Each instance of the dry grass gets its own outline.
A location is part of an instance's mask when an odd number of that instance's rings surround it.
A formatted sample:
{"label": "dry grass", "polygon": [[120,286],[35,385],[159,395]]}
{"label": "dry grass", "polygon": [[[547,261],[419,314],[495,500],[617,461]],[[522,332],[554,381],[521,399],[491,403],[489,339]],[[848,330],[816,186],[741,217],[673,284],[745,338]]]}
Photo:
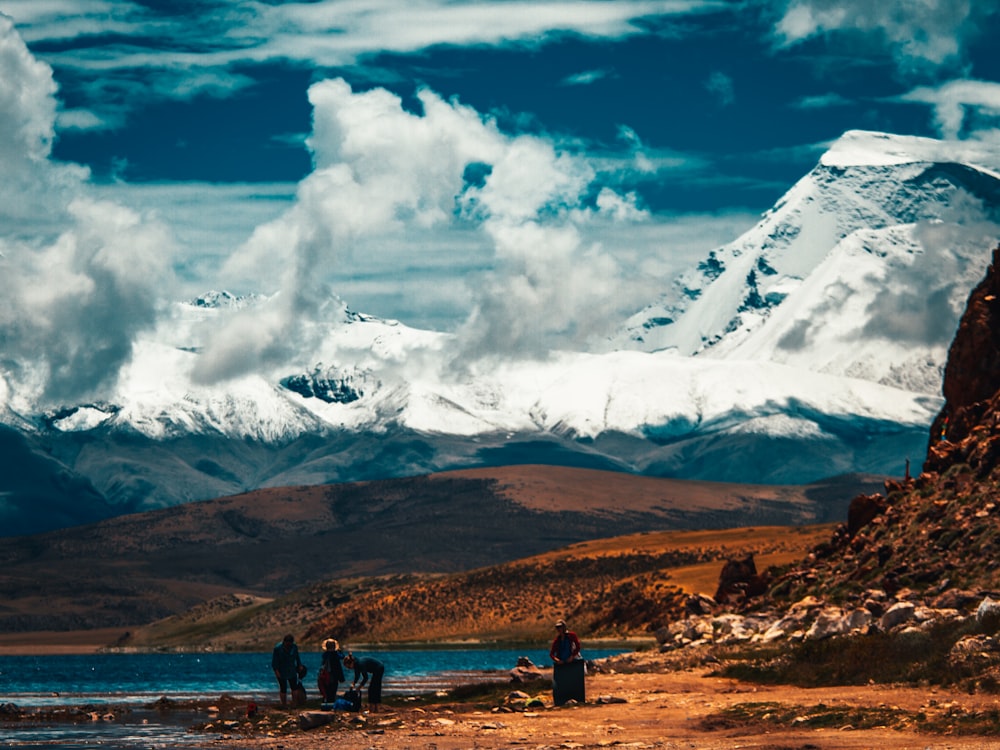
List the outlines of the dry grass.
{"label": "dry grass", "polygon": [[219,648],[252,648],[267,644],[277,630],[294,629],[305,642],[319,641],[331,635],[344,641],[392,643],[421,642],[535,642],[551,637],[551,622],[567,617],[582,637],[615,639],[646,638],[680,614],[688,594],[713,594],[725,559],[754,553],[760,568],[801,558],[812,546],[830,537],[830,525],[797,528],[765,527],[711,531],[651,532],[583,542],[523,559],[459,574],[428,576],[391,576],[316,584],[269,603],[235,607],[227,614],[209,607],[205,614],[176,617],[133,632],[129,645],[178,647],[196,635],[198,643]]}

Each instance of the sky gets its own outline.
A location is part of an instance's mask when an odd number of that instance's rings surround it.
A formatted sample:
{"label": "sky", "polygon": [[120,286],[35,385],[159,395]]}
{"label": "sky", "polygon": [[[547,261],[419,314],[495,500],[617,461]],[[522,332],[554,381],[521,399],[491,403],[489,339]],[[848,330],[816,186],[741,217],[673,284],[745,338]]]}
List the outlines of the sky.
{"label": "sky", "polygon": [[468,353],[540,354],[555,348],[591,349],[628,315],[655,299],[677,274],[747,229],[847,130],[861,129],[978,143],[980,153],[1000,154],[1000,4],[992,0],[385,0],[0,0],[0,371],[40,371],[53,404],[100,394],[131,355],[136,338],[157,324],[166,303],[214,290],[271,295],[278,302],[212,332],[197,377],[210,381],[233,377],[285,356],[299,341],[303,321],[323,315],[334,295],[354,310],[454,334]]}

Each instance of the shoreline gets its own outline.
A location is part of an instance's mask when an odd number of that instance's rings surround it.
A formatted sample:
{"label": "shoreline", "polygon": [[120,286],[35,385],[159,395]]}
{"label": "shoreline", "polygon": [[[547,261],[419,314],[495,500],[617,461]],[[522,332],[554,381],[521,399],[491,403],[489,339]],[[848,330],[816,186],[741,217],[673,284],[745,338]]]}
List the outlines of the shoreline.
{"label": "shoreline", "polygon": [[[260,648],[205,649],[194,647],[118,647],[114,645],[124,632],[124,628],[105,628],[91,630],[0,633],[0,656],[34,656],[109,653],[264,653]],[[458,640],[391,642],[351,642],[352,650],[366,650],[389,649],[396,651],[449,650],[531,649],[548,648],[548,642],[522,640],[502,641],[475,639]],[[621,649],[629,651],[639,651],[656,647],[656,639],[650,635],[618,638],[584,638],[584,649]]]}
{"label": "shoreline", "polygon": [[[185,702],[162,699],[131,713],[109,705],[106,710],[70,711],[52,707],[37,713],[30,711],[0,721],[0,730],[49,721],[87,726],[97,739],[118,722],[150,722],[169,727],[188,726],[186,746],[238,750],[325,750],[333,745],[344,750],[406,750],[432,746],[440,750],[508,750],[513,747],[599,749],[617,745],[649,748],[683,746],[709,750],[730,750],[734,747],[767,749],[799,747],[820,750],[910,750],[932,747],[967,750],[1000,747],[990,717],[995,710],[996,696],[943,689],[879,685],[814,688],[755,684],[713,675],[706,667],[677,669],[657,659],[645,666],[656,671],[622,672],[611,670],[588,676],[586,703],[553,707],[550,680],[540,680],[518,694],[501,690],[492,696],[461,697],[461,692],[418,701],[397,697],[377,713],[345,713],[280,707],[271,696],[260,702],[253,717],[247,715],[247,702],[227,696],[205,696]],[[985,719],[978,732],[963,724],[972,715]],[[832,711],[842,718],[827,720]],[[529,696],[541,702],[525,704]]]}
{"label": "shoreline", "polygon": [[97,653],[115,642],[125,632],[122,627],[88,630],[66,631],[47,631],[0,633],[0,656],[26,656],[49,655],[84,654]]}

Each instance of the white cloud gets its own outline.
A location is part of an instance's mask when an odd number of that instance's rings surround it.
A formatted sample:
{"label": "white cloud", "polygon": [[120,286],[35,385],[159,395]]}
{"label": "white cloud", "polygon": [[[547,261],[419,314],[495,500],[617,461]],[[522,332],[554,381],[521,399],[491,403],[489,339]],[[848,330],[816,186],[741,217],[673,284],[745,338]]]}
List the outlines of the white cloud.
{"label": "white cloud", "polygon": [[995,131],[1000,125],[1000,83],[974,80],[954,80],[937,87],[922,87],[915,89],[900,97],[900,101],[919,102],[933,107],[935,124],[940,134],[946,138],[956,138],[971,131],[982,130]]}
{"label": "white cloud", "polygon": [[130,358],[133,334],[154,323],[159,294],[170,288],[171,239],[164,227],[120,206],[93,200],[88,194],[85,170],[48,161],[56,112],[51,68],[32,57],[9,20],[0,16],[0,169],[5,177],[0,184],[0,216],[5,230],[0,240],[0,337],[4,344],[0,359],[0,371],[15,380],[30,372],[39,376],[32,384],[40,397],[54,403],[91,396],[116,379],[119,368]]}
{"label": "white cloud", "polygon": [[114,384],[121,366],[130,360],[135,333],[154,325],[159,296],[170,288],[169,259],[170,237],[165,227],[144,221],[134,212],[117,205],[80,198],[66,207],[74,223],[51,244],[4,243],[0,289],[7,305],[0,312],[0,327],[4,341],[4,366],[17,372],[26,365],[44,373],[38,396],[55,404],[98,396],[102,388]]}
{"label": "white cloud", "polygon": [[[398,96],[381,89],[357,93],[340,79],[316,83],[308,93],[314,108],[314,129],[309,141],[317,168],[299,186],[295,205],[278,219],[258,227],[248,242],[225,264],[224,273],[259,289],[268,283],[281,301],[270,308],[268,324],[256,326],[255,366],[267,365],[266,357],[283,354],[279,343],[299,334],[301,317],[312,315],[330,297],[329,284],[344,264],[391,246],[387,254],[398,267],[429,267],[424,259],[408,256],[442,244],[433,238],[450,235],[444,246],[454,247],[456,234],[472,252],[473,262],[450,261],[462,268],[462,276],[443,274],[450,299],[467,305],[468,322],[458,330],[462,355],[541,354],[556,345],[568,346],[597,339],[616,318],[612,313],[633,301],[623,290],[624,273],[614,258],[614,233],[606,232],[610,248],[590,238],[589,231],[614,224],[627,229],[648,219],[632,195],[621,195],[606,185],[595,185],[598,174],[585,157],[561,150],[541,137],[503,134],[492,120],[455,101],[447,102],[426,89],[419,94],[423,110],[419,115],[405,110]],[[232,375],[232,361],[227,349],[208,349],[198,375],[204,379]],[[233,342],[240,332],[221,331],[218,341]],[[399,242],[415,233],[429,239],[418,244]],[[587,195],[596,187],[597,200],[587,205]],[[448,260],[437,260],[436,275]]]}
{"label": "white cloud", "polygon": [[826,94],[803,97],[794,102],[792,106],[798,109],[808,110],[813,109],[824,109],[841,106],[845,106],[852,103],[850,100],[837,93]]}
{"label": "white cloud", "polygon": [[[187,299],[225,285],[226,280],[220,278],[220,269],[230,255],[249,239],[256,227],[270,222],[288,210],[293,202],[297,185],[293,183],[201,183],[197,182],[128,184],[123,182],[90,185],[89,192],[101,200],[130,206],[139,213],[170,227],[179,248],[176,270],[185,287],[178,291]],[[244,290],[234,281],[231,291],[260,291],[260,286]]]}
{"label": "white cloud", "polygon": [[735,100],[735,94],[733,81],[731,77],[720,71],[712,72],[705,84],[706,89],[715,96],[721,106],[728,106],[733,104]]}
{"label": "white cloud", "polygon": [[48,158],[54,136],[55,100],[56,85],[50,67],[35,60],[14,30],[9,19],[0,16],[0,132],[5,135],[0,141],[0,163],[6,180],[13,174],[21,178],[34,170],[35,166]]}
{"label": "white cloud", "polygon": [[549,33],[570,32],[592,37],[617,38],[645,32],[636,21],[650,17],[693,14],[714,11],[726,7],[726,3],[715,0],[574,0],[488,0],[481,2],[447,2],[436,0],[402,3],[391,0],[372,0],[362,3],[326,2],[262,7],[259,16],[243,30],[255,38],[267,38],[252,54],[258,59],[277,55],[312,60],[321,64],[343,64],[361,53],[377,50],[408,52],[442,44],[466,45],[537,41]]}
{"label": "white cloud", "polygon": [[79,109],[63,110],[58,113],[57,120],[60,131],[75,130],[101,130],[110,128],[111,124],[90,110],[81,108]]}
{"label": "white cloud", "polygon": [[[156,11],[127,0],[7,0],[3,10],[15,19],[23,37],[31,42],[72,39],[95,34],[118,34],[129,41],[50,53],[63,64],[82,67],[113,68],[154,67],[182,69],[221,66],[234,62],[291,59],[328,67],[349,64],[363,54],[381,51],[410,52],[437,45],[534,43],[553,33],[571,33],[598,38],[619,38],[647,32],[639,20],[715,12],[729,7],[725,0],[483,0],[476,2],[454,2],[447,0],[419,0],[403,3],[393,0],[344,1],[340,0],[270,4],[255,2],[206,1],[199,10],[199,23],[191,23],[189,15],[166,8]],[[177,39],[172,48],[149,43],[149,39]]]}
{"label": "white cloud", "polygon": [[582,86],[589,85],[598,81],[609,77],[613,75],[612,71],[604,70],[589,70],[574,74],[563,79],[562,84],[568,86]]}
{"label": "white cloud", "polygon": [[778,18],[774,28],[775,41],[781,46],[792,46],[811,38],[844,32],[858,32],[884,39],[901,67],[907,70],[929,66],[960,63],[966,41],[976,33],[978,16],[997,10],[992,0],[853,0],[763,0],[763,4],[770,7]]}

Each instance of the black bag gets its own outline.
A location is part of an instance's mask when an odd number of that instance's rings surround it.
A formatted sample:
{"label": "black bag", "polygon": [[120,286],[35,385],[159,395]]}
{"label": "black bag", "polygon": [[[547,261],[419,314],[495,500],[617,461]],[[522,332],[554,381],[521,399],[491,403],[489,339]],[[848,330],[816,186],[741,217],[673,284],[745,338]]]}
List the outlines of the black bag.
{"label": "black bag", "polygon": [[362,702],[362,697],[360,691],[352,689],[343,692],[342,699],[348,703],[351,708],[347,709],[356,712],[361,710]]}

